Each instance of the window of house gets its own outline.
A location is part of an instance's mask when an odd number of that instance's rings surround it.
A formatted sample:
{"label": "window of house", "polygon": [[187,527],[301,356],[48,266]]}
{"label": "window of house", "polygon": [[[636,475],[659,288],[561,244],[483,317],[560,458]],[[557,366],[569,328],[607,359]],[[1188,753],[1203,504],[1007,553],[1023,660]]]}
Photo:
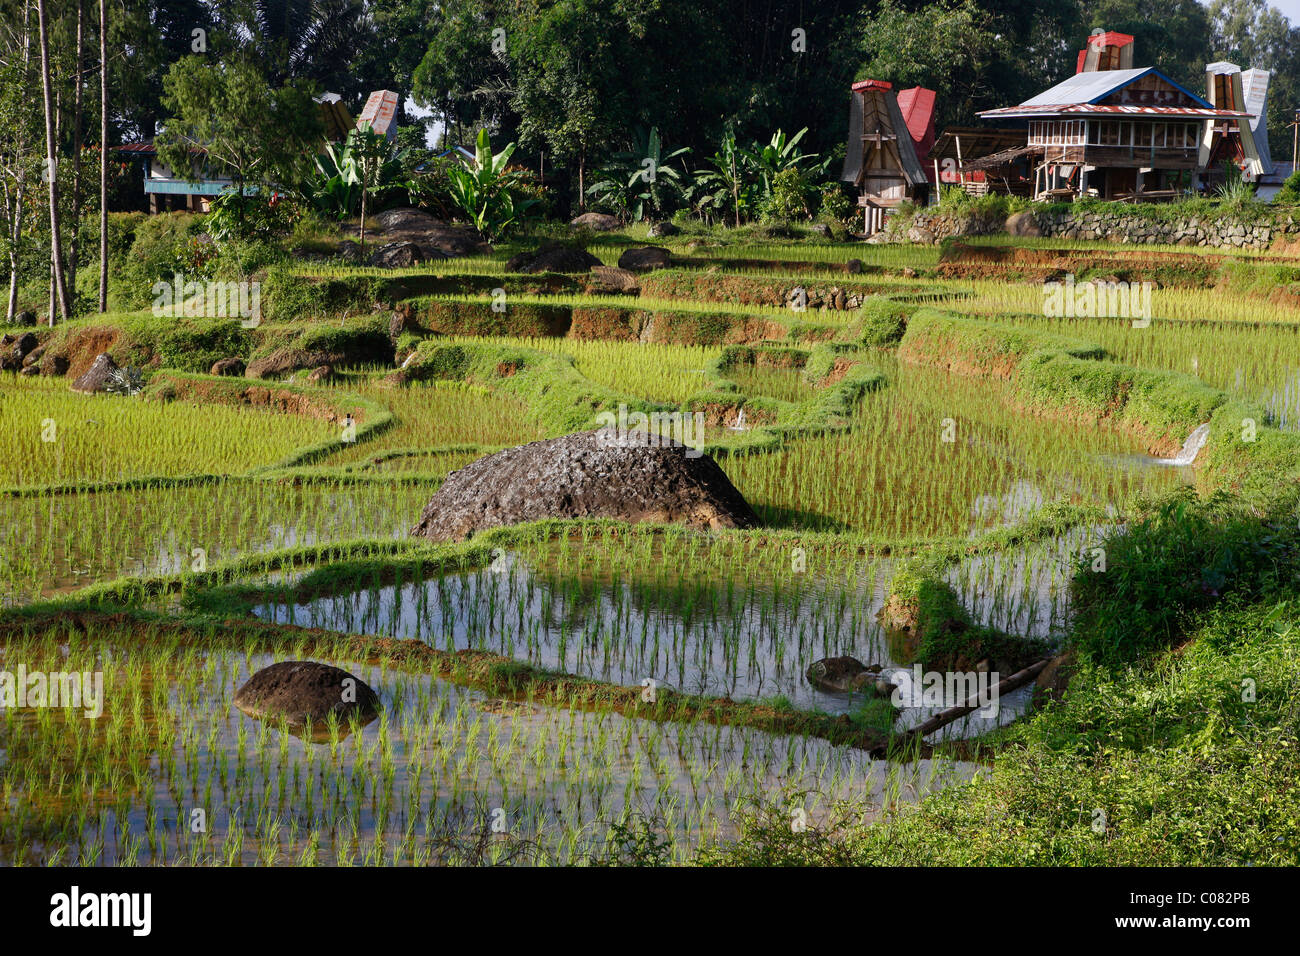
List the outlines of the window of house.
{"label": "window of house", "polygon": [[1152,135],[1153,129],[1151,124],[1141,123],[1135,125],[1135,132],[1136,136],[1135,143],[1136,146],[1148,148],[1152,146]]}

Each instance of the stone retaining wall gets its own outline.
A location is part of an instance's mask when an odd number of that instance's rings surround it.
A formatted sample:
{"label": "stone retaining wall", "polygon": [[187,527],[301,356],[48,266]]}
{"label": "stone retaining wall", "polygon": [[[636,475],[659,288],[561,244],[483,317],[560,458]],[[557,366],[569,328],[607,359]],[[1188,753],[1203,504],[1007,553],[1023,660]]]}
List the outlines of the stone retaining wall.
{"label": "stone retaining wall", "polygon": [[1193,217],[1165,220],[1153,218],[1137,213],[1082,208],[1065,210],[1050,208],[1024,210],[1003,220],[985,212],[960,213],[924,210],[909,220],[891,224],[881,235],[882,241],[932,243],[955,237],[1003,232],[1021,236],[1039,236],[1143,244],[1164,244],[1208,247],[1262,249],[1278,240],[1291,241],[1300,240],[1300,209],[1284,207],[1271,215],[1249,223],[1230,218]]}

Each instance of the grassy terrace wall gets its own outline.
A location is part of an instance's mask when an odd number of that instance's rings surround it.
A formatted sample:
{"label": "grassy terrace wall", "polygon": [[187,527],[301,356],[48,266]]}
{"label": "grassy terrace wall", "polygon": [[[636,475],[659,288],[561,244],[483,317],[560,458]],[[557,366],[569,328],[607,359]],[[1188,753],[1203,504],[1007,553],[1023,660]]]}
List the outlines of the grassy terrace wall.
{"label": "grassy terrace wall", "polygon": [[912,316],[898,351],[902,361],[946,368],[960,374],[1008,379],[1024,407],[1032,412],[1073,421],[1108,424],[1139,436],[1158,454],[1176,450],[1195,427],[1210,420],[1214,411],[1228,401],[1227,395],[1192,376],[1174,372],[1144,370],[1110,361],[1100,346],[1062,336],[1025,329],[1009,329],[999,325],[925,309]]}
{"label": "grassy terrace wall", "polygon": [[526,348],[483,344],[444,345],[432,338],[421,343],[407,366],[389,376],[389,381],[396,386],[418,381],[434,380],[465,381],[485,386],[521,400],[535,419],[546,428],[558,434],[597,427],[596,416],[601,410],[616,410],[621,403],[633,411],[650,412],[669,407],[617,392],[588,379],[578,372],[571,357]]}

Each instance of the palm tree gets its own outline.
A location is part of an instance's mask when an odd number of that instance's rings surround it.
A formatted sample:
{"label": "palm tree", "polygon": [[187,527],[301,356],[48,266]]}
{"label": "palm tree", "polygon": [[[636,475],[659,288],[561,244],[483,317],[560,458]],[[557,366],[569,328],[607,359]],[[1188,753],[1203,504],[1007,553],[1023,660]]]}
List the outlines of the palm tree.
{"label": "palm tree", "polygon": [[250,22],[245,23],[251,47],[259,59],[273,84],[281,85],[290,79],[308,79],[317,81],[328,90],[350,85],[348,64],[357,58],[370,31],[370,22],[363,0],[252,0],[249,9]]}

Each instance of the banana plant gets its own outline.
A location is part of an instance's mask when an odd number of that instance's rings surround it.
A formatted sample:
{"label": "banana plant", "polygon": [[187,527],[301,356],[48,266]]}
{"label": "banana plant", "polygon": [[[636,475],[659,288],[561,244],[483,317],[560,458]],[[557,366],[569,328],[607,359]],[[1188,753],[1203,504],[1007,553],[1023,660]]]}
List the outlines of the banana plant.
{"label": "banana plant", "polygon": [[452,201],[470,220],[479,233],[493,242],[522,219],[526,211],[539,201],[533,198],[519,199],[511,191],[523,181],[520,174],[507,168],[508,160],[517,147],[515,143],[508,144],[500,153],[492,153],[489,135],[485,128],[478,133],[475,158],[448,170],[449,189]]}
{"label": "banana plant", "polygon": [[665,154],[658,128],[653,126],[648,132],[638,131],[632,150],[616,154],[611,163],[602,170],[601,178],[586,191],[621,218],[631,218],[638,221],[649,215],[658,216],[668,211],[683,195],[682,173],[670,164],[672,160],[690,153],[690,147],[684,147]]}
{"label": "banana plant", "polygon": [[366,192],[371,196],[404,186],[401,162],[405,151],[396,149],[383,135],[374,132],[367,124],[351,130],[343,144],[326,143],[324,152],[316,157],[316,167],[319,175],[311,198],[317,208],[341,219],[353,214],[359,204],[366,205]]}
{"label": "banana plant", "polygon": [[730,207],[734,217],[734,225],[740,226],[743,212],[748,212],[754,201],[754,186],[748,179],[742,150],[738,148],[734,132],[728,129],[724,134],[718,151],[705,161],[714,168],[697,174],[694,185],[688,192],[688,196],[697,212],[707,215],[712,211]]}
{"label": "banana plant", "polygon": [[[808,131],[806,126],[789,138],[780,128],[774,133],[769,143],[765,145],[755,144],[748,149],[741,151],[745,162],[761,183],[763,196],[770,196],[773,181],[778,173],[815,159],[818,154],[807,154],[798,149],[798,143]],[[824,161],[820,168],[827,166]]]}

